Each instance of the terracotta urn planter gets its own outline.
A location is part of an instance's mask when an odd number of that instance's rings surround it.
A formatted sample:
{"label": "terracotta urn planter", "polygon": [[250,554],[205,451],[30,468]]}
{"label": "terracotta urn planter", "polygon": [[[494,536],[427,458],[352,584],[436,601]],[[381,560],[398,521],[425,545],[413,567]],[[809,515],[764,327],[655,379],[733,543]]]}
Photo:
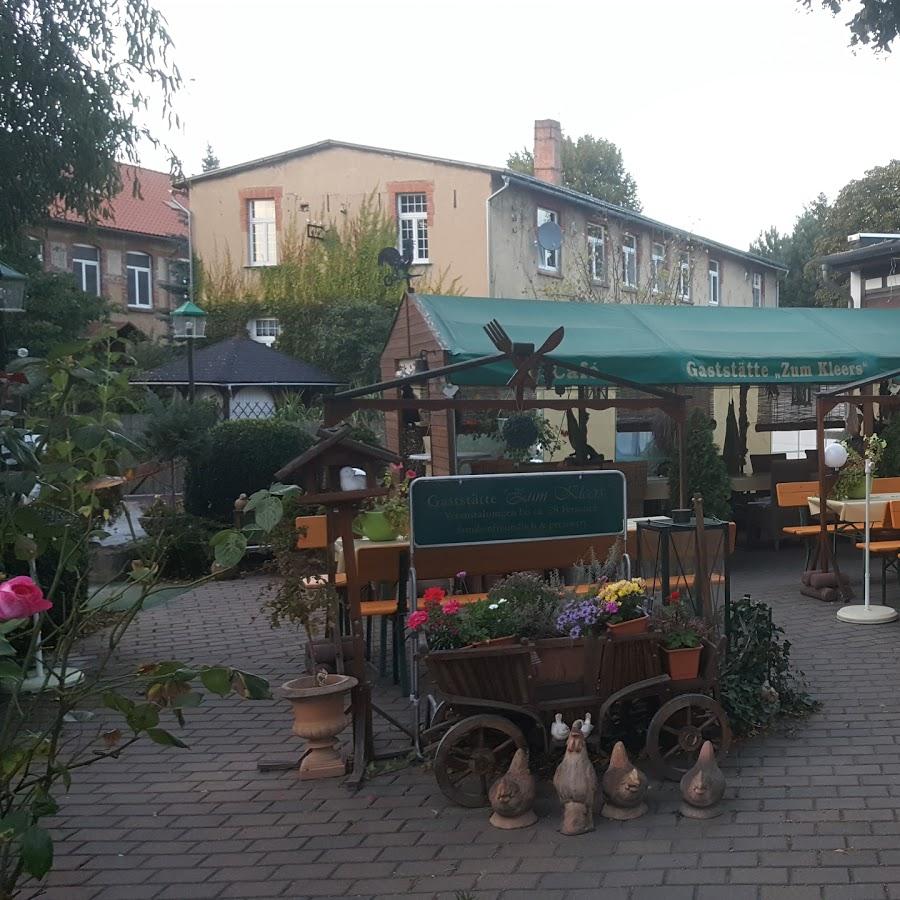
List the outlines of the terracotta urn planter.
{"label": "terracotta urn planter", "polygon": [[649,625],[649,616],[646,615],[639,618],[630,620],[620,623],[607,625],[608,633],[613,637],[623,637],[646,633]]}
{"label": "terracotta urn planter", "polygon": [[698,677],[702,649],[702,645],[694,648],[685,648],[673,650],[662,648],[666,661],[668,673],[673,681],[693,679]]}
{"label": "terracotta urn planter", "polygon": [[327,674],[323,671],[315,675],[299,677],[282,685],[282,695],[292,703],[294,717],[293,732],[307,741],[307,749],[302,758],[299,768],[299,777],[304,780],[344,776],[345,764],[337,749],[337,735],[348,725],[348,717],[345,711],[347,704],[347,695],[358,683],[356,678],[347,675]]}

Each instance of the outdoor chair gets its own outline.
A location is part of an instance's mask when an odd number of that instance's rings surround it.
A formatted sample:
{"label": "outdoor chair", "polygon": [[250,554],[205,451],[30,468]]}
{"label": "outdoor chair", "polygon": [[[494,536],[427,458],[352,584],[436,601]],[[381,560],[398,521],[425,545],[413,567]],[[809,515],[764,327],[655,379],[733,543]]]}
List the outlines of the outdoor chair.
{"label": "outdoor chair", "polygon": [[754,474],[769,474],[772,470],[772,465],[775,460],[787,460],[787,453],[776,453],[754,454],[752,452],[749,456],[751,464],[751,469]]}
{"label": "outdoor chair", "polygon": [[[297,550],[326,550],[328,545],[327,536],[327,516],[303,516],[295,518],[295,526],[299,532],[296,544]],[[323,587],[328,583],[328,577],[326,573],[309,576],[303,579],[304,586],[308,588]],[[346,575],[338,572],[335,577],[335,588],[346,588]]]}
{"label": "outdoor chair", "polygon": [[391,596],[387,598],[363,600],[360,606],[365,625],[365,634],[367,658],[371,659],[372,653],[373,620],[377,618],[380,626],[379,667],[379,676],[386,676],[389,625],[391,631],[392,675],[395,685],[401,679],[400,670],[405,661],[403,655],[403,628],[402,615],[405,610],[405,602],[400,602],[406,587],[406,581],[401,572],[401,555],[397,548],[389,546],[369,547],[361,544],[356,550],[357,576],[367,595],[372,596],[382,591],[382,586],[386,585]]}
{"label": "outdoor chair", "polygon": [[802,524],[798,508],[781,508],[777,501],[777,487],[779,483],[806,481],[812,481],[812,464],[806,459],[786,460],[784,454],[768,455],[771,495],[748,503],[747,544],[750,545],[754,534],[758,534],[761,541],[772,540],[776,551],[780,549],[780,542],[783,526]]}
{"label": "outdoor chair", "polygon": [[[779,482],[776,486],[777,507],[782,510],[797,510],[800,518],[800,524],[783,526],[780,532],[786,536],[800,539],[804,545],[805,551],[804,570],[808,569],[816,541],[820,533],[820,524],[809,524],[808,498],[819,493],[819,483],[815,481],[800,481],[796,482]],[[829,515],[828,532],[834,536],[838,528],[834,515]]]}
{"label": "outdoor chair", "polygon": [[[881,591],[882,605],[886,604],[887,573],[890,569],[894,569],[900,578],[900,521],[900,501],[889,501],[886,506],[881,526],[881,532],[895,533],[893,538],[874,541],[870,540],[869,547],[870,554],[878,557],[881,561]],[[856,544],[857,548],[864,551],[865,545],[864,540]]]}

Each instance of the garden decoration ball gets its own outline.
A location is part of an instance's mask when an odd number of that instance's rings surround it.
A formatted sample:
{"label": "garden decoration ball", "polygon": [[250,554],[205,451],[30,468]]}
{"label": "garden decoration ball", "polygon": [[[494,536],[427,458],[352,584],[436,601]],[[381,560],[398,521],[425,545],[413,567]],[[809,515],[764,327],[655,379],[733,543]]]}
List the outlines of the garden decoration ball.
{"label": "garden decoration ball", "polygon": [[563,722],[561,713],[555,713],[554,721],[551,725],[551,735],[555,740],[562,741],[566,740],[569,736],[570,730],[569,726]]}
{"label": "garden decoration ball", "polygon": [[554,775],[553,783],[563,808],[563,814],[560,830],[563,835],[576,835],[594,830],[593,810],[597,785],[597,776],[586,750],[584,737],[581,731],[581,720],[577,720],[572,726],[568,739],[565,753]]}
{"label": "garden decoration ball", "polygon": [[645,798],[648,788],[648,783],[644,775],[633,765],[628,756],[622,741],[615,743],[611,756],[609,766],[603,777],[602,784],[605,801],[600,813],[606,818],[622,821],[638,818],[648,812]]}
{"label": "garden decoration ball", "polygon": [[724,794],[726,783],[724,775],[718,766],[713,745],[707,740],[702,747],[697,762],[681,779],[680,786],[682,801],[680,811],[683,816],[696,819],[704,819],[716,817],[722,813],[720,802]]}
{"label": "garden decoration ball", "polygon": [[528,827],[536,823],[537,817],[532,808],[535,797],[535,780],[529,769],[527,751],[520,748],[516,752],[507,772],[492,785],[489,791],[489,801],[493,811],[489,821],[491,825],[499,829],[510,830]]}
{"label": "garden decoration ball", "polygon": [[824,455],[824,459],[825,463],[829,468],[838,469],[845,465],[848,458],[848,454],[846,449],[841,443],[834,443],[825,448]]}

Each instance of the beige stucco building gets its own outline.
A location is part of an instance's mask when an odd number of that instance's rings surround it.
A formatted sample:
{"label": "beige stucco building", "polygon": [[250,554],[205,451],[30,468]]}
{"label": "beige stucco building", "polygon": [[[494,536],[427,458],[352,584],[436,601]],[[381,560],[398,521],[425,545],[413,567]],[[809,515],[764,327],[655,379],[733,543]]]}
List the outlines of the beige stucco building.
{"label": "beige stucco building", "polygon": [[[705,305],[777,306],[780,265],[562,186],[560,125],[551,119],[535,122],[535,176],[495,167],[329,140],[188,178],[195,250],[206,268],[226,267],[254,280],[257,268],[277,264],[288,232],[305,234],[308,226],[340,227],[342,221],[354,218],[367,201],[375,204],[397,221],[397,247],[414,261],[414,271],[426,277],[415,284],[450,285],[469,296]],[[616,429],[610,416],[594,416],[594,445],[611,457],[615,451]],[[728,393],[719,391],[711,405],[722,430]],[[768,435],[757,435],[755,449],[768,449]]]}

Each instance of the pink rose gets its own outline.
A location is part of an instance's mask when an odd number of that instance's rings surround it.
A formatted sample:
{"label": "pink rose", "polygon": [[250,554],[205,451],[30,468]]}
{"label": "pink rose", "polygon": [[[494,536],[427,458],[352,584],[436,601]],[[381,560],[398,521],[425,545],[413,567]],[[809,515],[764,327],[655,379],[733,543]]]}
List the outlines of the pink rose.
{"label": "pink rose", "polygon": [[45,599],[41,589],[29,576],[17,576],[0,584],[0,621],[23,618],[51,609],[53,604]]}
{"label": "pink rose", "polygon": [[410,614],[407,619],[407,627],[412,630],[416,630],[428,621],[428,613],[424,611],[420,610]]}
{"label": "pink rose", "polygon": [[412,480],[416,478],[417,477],[417,473],[415,471],[411,470],[407,470],[405,474],[408,480]]}
{"label": "pink rose", "polygon": [[460,611],[460,602],[451,599],[443,603],[441,607],[443,613],[450,615],[454,615]]}

